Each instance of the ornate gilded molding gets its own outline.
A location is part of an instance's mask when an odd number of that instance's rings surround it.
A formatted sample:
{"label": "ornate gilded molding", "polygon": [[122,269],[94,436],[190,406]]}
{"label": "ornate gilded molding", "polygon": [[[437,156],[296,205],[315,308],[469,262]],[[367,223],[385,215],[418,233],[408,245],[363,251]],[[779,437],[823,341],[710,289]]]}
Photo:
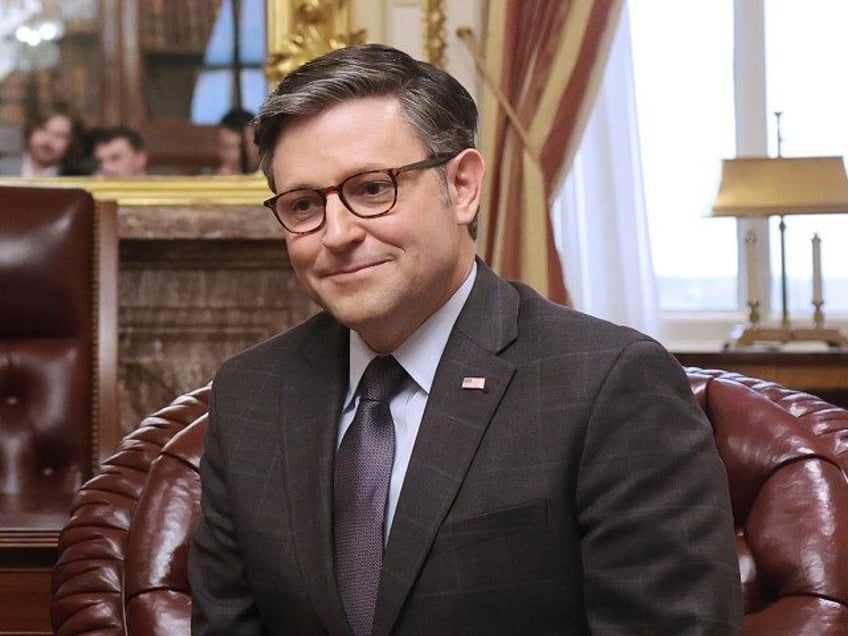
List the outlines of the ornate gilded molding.
{"label": "ornate gilded molding", "polygon": [[446,17],[443,5],[443,0],[425,0],[423,16],[424,24],[424,47],[426,58],[433,65],[443,69],[445,65],[445,51],[446,47],[445,32],[445,23]]}
{"label": "ornate gilded molding", "polygon": [[115,201],[121,206],[187,206],[210,205],[261,205],[262,201],[271,195],[265,178],[260,175],[234,175],[230,176],[203,176],[189,177],[149,176],[138,178],[68,177],[35,177],[31,178],[11,177],[0,179],[0,185],[8,185],[38,187],[74,187],[88,190],[97,201]]}
{"label": "ornate gilded molding", "polygon": [[268,54],[264,71],[270,84],[275,84],[284,76],[304,63],[329,51],[365,41],[365,29],[353,30],[352,23],[351,0],[267,0]]}

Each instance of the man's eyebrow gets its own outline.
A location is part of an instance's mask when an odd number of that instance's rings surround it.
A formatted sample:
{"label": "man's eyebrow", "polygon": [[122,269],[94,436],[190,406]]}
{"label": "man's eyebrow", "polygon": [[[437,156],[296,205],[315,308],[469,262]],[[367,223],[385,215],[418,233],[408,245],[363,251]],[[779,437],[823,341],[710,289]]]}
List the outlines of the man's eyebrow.
{"label": "man's eyebrow", "polygon": [[342,181],[356,175],[369,172],[387,170],[392,169],[382,164],[377,163],[371,163],[363,164],[347,173],[343,177],[332,184],[328,184],[318,185],[304,181],[295,182],[285,187],[278,187],[278,192],[285,192],[303,189],[317,190],[332,185],[336,185]]}

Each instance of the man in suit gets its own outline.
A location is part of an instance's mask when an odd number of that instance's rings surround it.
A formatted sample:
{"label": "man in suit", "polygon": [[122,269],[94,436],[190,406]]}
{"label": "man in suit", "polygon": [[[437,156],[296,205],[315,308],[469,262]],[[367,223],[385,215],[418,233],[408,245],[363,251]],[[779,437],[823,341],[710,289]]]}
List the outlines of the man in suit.
{"label": "man in suit", "polygon": [[[726,476],[713,442],[711,427],[695,402],[680,366],[660,345],[642,334],[552,304],[524,285],[502,281],[475,256],[474,236],[485,162],[474,146],[477,113],[471,97],[452,76],[386,46],[365,45],[343,49],[309,62],[283,79],[259,111],[256,134],[262,168],[275,195],[267,203],[283,226],[288,256],[302,284],[325,310],[306,322],[225,362],[213,384],[208,435],[201,467],[202,504],[190,552],[194,634],[722,634],[741,633],[741,594]],[[400,385],[377,395],[374,387],[394,373]]]}
{"label": "man in suit", "polygon": [[96,174],[108,177],[135,177],[144,176],[147,171],[148,157],[143,138],[139,132],[132,128],[125,126],[116,126],[96,129],[91,134],[93,150],[93,156],[97,166]]}
{"label": "man in suit", "polygon": [[83,141],[84,127],[82,122],[66,102],[57,102],[45,109],[34,113],[27,120],[24,133],[26,151],[19,157],[5,157],[0,168],[0,174],[28,177],[45,177],[86,174],[83,158]]}

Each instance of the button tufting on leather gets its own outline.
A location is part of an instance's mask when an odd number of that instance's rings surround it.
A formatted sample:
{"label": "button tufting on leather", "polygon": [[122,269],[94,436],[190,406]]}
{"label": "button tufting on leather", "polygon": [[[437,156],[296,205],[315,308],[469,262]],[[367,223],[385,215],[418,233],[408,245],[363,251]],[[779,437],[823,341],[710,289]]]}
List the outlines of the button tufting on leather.
{"label": "button tufting on leather", "polygon": [[4,402],[9,406],[15,406],[19,403],[19,399],[18,396],[14,395],[8,395],[4,398]]}

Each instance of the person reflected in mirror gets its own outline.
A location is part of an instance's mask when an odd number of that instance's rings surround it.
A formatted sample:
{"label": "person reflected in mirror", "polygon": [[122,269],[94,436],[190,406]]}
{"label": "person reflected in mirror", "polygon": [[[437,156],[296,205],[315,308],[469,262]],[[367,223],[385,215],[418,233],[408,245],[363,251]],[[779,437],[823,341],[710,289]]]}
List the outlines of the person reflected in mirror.
{"label": "person reflected in mirror", "polygon": [[142,136],[135,130],[126,126],[111,127],[95,129],[92,134],[93,155],[97,165],[96,174],[108,177],[134,177],[143,176],[147,173],[148,156]]}
{"label": "person reflected in mirror", "polygon": [[255,115],[246,109],[234,108],[227,112],[218,123],[218,157],[219,163],[216,174],[223,175],[250,174],[256,172],[259,166],[258,150],[253,141],[253,130],[252,123]]}
{"label": "person reflected in mirror", "polygon": [[25,125],[24,132],[26,145],[24,154],[16,161],[7,163],[6,173],[24,177],[44,177],[90,174],[90,167],[85,160],[84,145],[85,128],[83,122],[67,102],[57,102],[42,110],[31,114]]}

